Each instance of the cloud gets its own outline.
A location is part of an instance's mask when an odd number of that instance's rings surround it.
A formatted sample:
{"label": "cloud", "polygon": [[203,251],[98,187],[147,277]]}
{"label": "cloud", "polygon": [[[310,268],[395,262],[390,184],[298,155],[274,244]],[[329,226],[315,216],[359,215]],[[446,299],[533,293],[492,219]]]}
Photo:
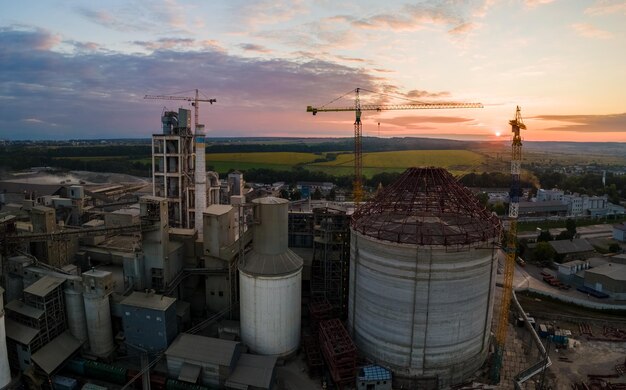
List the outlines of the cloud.
{"label": "cloud", "polygon": [[189,24],[186,19],[184,13],[188,6],[184,7],[178,4],[173,0],[146,2],[129,0],[124,2],[122,6],[110,10],[98,9],[86,6],[78,6],[74,8],[75,12],[90,21],[103,27],[117,31],[124,32],[143,32],[148,31],[157,33],[170,32],[176,32],[183,33],[190,32]]}
{"label": "cloud", "polygon": [[528,7],[530,8],[534,8],[542,5],[546,5],[551,3],[555,1],[556,0],[524,0],[524,4]]}
{"label": "cloud", "polygon": [[464,35],[473,31],[480,27],[480,25],[476,23],[471,22],[467,22],[459,25],[449,30],[448,32],[453,35]]}
{"label": "cloud", "polygon": [[225,50],[216,40],[197,40],[189,38],[161,38],[155,41],[134,41],[133,44],[141,47],[149,51],[164,50],[174,50],[179,51],[184,50],[197,49],[208,50],[206,49],[225,52]]}
{"label": "cloud", "polygon": [[239,15],[240,21],[247,29],[255,29],[262,25],[270,25],[282,23],[304,14],[308,13],[308,7],[303,0],[267,0],[263,1],[256,1],[242,7],[239,3],[233,6],[237,8],[232,13]]}
{"label": "cloud", "polygon": [[598,39],[609,39],[613,37],[613,35],[611,32],[599,29],[587,23],[578,23],[571,26],[578,34],[584,37]]}
{"label": "cloud", "polygon": [[590,7],[585,10],[585,14],[594,15],[602,15],[609,14],[622,13],[626,14],[626,1],[622,0],[598,0],[594,5]]}
{"label": "cloud", "polygon": [[239,47],[245,51],[249,51],[261,53],[270,53],[273,51],[268,48],[264,46],[250,43],[246,43],[244,44],[240,44]]}
{"label": "cloud", "polygon": [[61,39],[59,35],[49,33],[48,31],[42,29],[22,28],[0,27],[0,47],[2,47],[4,51],[13,47],[20,47],[27,48],[30,50],[37,50],[44,51],[49,50],[61,43]]}
{"label": "cloud", "polygon": [[401,116],[388,119],[384,119],[384,124],[390,124],[407,127],[425,123],[437,123],[441,124],[462,123],[472,122],[474,120],[470,118],[447,116]]}
{"label": "cloud", "polygon": [[[305,111],[305,105],[328,101],[359,85],[376,91],[382,79],[370,75],[367,71],[332,62],[315,59],[300,60],[247,58],[229,54],[210,47],[201,51],[181,51],[164,48],[166,41],[156,41],[153,45],[156,49],[148,54],[138,54],[92,51],[77,51],[72,54],[60,53],[53,50],[32,50],[31,46],[49,48],[54,36],[45,32],[2,29],[0,33],[0,95],[3,103],[0,107],[0,116],[7,119],[2,128],[11,128],[14,138],[87,138],[144,137],[159,131],[162,106],[174,109],[182,106],[191,108],[186,102],[168,101],[159,102],[143,100],[143,94],[161,94],[198,88],[206,94],[219,99],[217,104],[201,107],[201,117],[212,135],[274,134],[280,132],[332,130],[317,123]],[[30,119],[43,121],[35,127]],[[174,45],[192,44],[183,40]],[[37,116],[33,118],[33,109],[37,109]]]}
{"label": "cloud", "polygon": [[421,90],[412,90],[407,93],[406,92],[406,97],[410,99],[428,98],[432,98],[449,97],[450,93],[446,91],[438,92],[432,92]]}
{"label": "cloud", "polygon": [[529,118],[544,121],[558,123],[553,127],[547,128],[547,130],[558,131],[568,131],[590,133],[613,132],[626,132],[626,112],[619,114],[597,115],[541,115]]}

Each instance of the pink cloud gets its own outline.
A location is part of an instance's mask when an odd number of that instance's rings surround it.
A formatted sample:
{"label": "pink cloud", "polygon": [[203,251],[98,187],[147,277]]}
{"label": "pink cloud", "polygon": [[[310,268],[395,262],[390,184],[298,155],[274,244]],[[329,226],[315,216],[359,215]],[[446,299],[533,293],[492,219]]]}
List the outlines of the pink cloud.
{"label": "pink cloud", "polygon": [[578,34],[584,37],[598,39],[608,39],[613,38],[613,34],[608,31],[599,29],[590,24],[586,23],[578,23],[571,26]]}

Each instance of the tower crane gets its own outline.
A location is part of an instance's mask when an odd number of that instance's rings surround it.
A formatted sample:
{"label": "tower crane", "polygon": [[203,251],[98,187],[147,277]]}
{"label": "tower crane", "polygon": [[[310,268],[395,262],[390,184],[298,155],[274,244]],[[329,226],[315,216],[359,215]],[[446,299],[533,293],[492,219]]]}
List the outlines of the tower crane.
{"label": "tower crane", "polygon": [[213,98],[207,99],[199,99],[199,90],[195,88],[195,96],[193,97],[180,96],[158,95],[145,95],[143,99],[164,100],[180,100],[192,102],[192,106],[194,107],[194,126],[197,131],[199,119],[199,102],[207,102],[211,104],[211,105],[218,100]]}
{"label": "tower crane", "polygon": [[515,264],[516,252],[516,244],[517,222],[519,210],[519,201],[522,194],[520,181],[522,154],[522,144],[520,130],[527,128],[522,120],[520,107],[517,106],[515,118],[509,121],[512,128],[513,137],[512,144],[511,175],[511,180],[509,214],[509,226],[507,237],[505,252],[504,277],[502,297],[500,304],[500,310],[496,338],[496,346],[494,358],[494,363],[492,367],[492,378],[495,384],[500,381],[500,373],[502,365],[507,332],[510,303],[512,296],[512,288]]}
{"label": "tower crane", "polygon": [[[360,95],[360,91],[375,93],[362,88],[358,88],[347,93],[320,107],[307,106],[307,111],[315,115],[320,112],[336,112],[355,111],[354,134],[354,173],[353,194],[355,203],[361,203],[363,196],[362,169],[363,168],[362,155],[362,126],[361,117],[362,111],[378,111],[401,110],[424,109],[441,109],[464,108],[481,108],[484,106],[480,103],[466,103],[444,102],[440,103],[434,102],[418,102],[410,101],[404,104],[361,104]],[[354,106],[342,107],[327,106],[352,92],[355,92],[355,102]]]}

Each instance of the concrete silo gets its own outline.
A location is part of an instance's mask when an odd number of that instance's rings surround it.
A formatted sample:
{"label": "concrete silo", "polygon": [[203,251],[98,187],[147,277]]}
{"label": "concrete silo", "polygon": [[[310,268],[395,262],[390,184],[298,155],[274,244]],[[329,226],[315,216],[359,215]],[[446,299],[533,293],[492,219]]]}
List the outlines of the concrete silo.
{"label": "concrete silo", "polygon": [[483,365],[488,353],[497,260],[496,253],[501,227],[498,218],[484,208],[467,188],[463,187],[443,168],[410,168],[370,202],[356,210],[352,220],[349,305],[349,329],[358,348],[369,358],[393,371],[395,381],[411,388],[445,388],[464,381]]}
{"label": "concrete silo", "polygon": [[268,197],[254,200],[255,224],[253,228],[253,249],[246,255],[243,263],[239,265],[240,277],[240,303],[241,337],[243,342],[249,346],[251,350],[258,354],[284,356],[290,355],[297,350],[300,338],[301,310],[301,285],[303,260],[288,248],[288,201],[280,198]]}
{"label": "concrete silo", "polygon": [[112,293],[114,286],[111,272],[95,270],[83,272],[83,291],[85,315],[88,333],[89,347],[90,353],[99,357],[106,357],[113,351],[114,347],[110,309],[109,296]]}

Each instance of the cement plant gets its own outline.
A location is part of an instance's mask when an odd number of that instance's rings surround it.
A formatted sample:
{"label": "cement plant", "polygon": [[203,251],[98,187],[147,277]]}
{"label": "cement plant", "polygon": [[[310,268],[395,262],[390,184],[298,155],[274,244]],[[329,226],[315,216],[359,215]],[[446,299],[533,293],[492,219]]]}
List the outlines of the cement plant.
{"label": "cement plant", "polygon": [[[511,109],[510,125],[513,142],[506,147],[507,188],[468,188],[444,167],[410,167],[388,184],[369,189],[363,182],[361,111],[387,109],[478,108],[478,103],[407,107],[361,106],[357,88],[354,108],[307,107],[312,114],[336,110],[355,111],[354,182],[350,191],[325,182],[299,182],[302,200],[284,199],[285,183],[252,185],[241,171],[233,170],[225,176],[207,169],[205,127],[198,123],[198,106],[215,100],[190,97],[196,109],[163,110],[160,128],[151,138],[150,178],[142,180],[121,173],[99,184],[82,175],[45,183],[46,166],[12,174],[21,180],[0,182],[0,254],[3,288],[0,315],[0,388],[57,389],[135,389],[182,390],[229,389],[587,389],[591,388],[626,389],[626,303],[626,269],[624,207],[603,196],[580,195],[546,187],[533,195],[522,181],[522,136],[525,129],[520,107]],[[521,224],[584,220],[588,226],[523,230]],[[499,216],[492,207],[500,198],[508,209]],[[546,235],[570,234],[568,240],[541,239]],[[598,248],[608,241],[616,251],[600,253]],[[555,260],[538,256],[544,248]],[[169,99],[165,96],[145,96],[149,99]]]}

